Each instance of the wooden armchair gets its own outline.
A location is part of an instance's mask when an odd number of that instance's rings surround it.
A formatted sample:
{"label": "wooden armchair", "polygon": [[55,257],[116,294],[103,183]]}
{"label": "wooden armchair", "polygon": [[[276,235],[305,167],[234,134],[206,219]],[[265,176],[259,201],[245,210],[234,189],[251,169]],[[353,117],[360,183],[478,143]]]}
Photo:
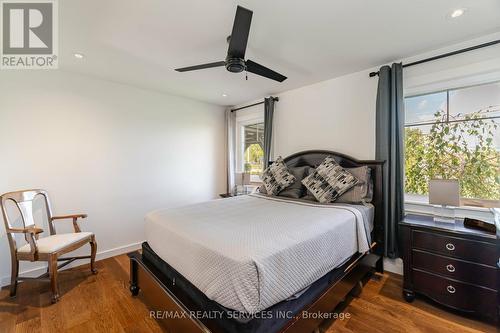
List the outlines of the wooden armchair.
{"label": "wooden armchair", "polygon": [[[81,218],[87,218],[86,214],[81,214],[61,216],[53,216],[47,192],[43,190],[36,189],[6,193],[0,196],[0,203],[11,252],[11,264],[12,262],[10,293],[12,297],[16,295],[18,281],[32,279],[18,276],[19,260],[34,261],[48,261],[48,272],[34,279],[50,280],[52,293],[52,303],[58,302],[59,298],[57,275],[57,270],[78,259],[90,259],[90,266],[92,273],[96,274],[95,263],[95,258],[97,247],[94,234],[90,232],[81,232],[77,220]],[[44,231],[35,226],[33,212],[33,200],[40,194],[44,199],[48,221],[50,236],[39,238],[39,234]],[[14,229],[5,204],[12,200],[19,211],[24,227]],[[53,222],[61,219],[72,219],[74,233],[57,234]],[[88,243],[90,244],[91,252],[90,256],[69,257],[61,258],[60,256],[81,247]],[[27,244],[17,247],[15,233],[23,234]],[[58,261],[64,262],[58,266]]]}

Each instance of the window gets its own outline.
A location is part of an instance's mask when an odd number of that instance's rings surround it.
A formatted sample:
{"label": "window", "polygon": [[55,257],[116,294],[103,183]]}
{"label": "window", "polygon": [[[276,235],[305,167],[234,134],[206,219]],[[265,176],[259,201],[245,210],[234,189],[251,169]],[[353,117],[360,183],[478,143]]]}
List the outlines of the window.
{"label": "window", "polygon": [[459,179],[461,186],[461,197],[466,198],[500,201],[500,82],[493,83],[409,97],[405,98],[405,194],[428,195],[428,181],[433,178],[446,178]]}
{"label": "window", "polygon": [[261,182],[261,175],[263,171],[264,161],[264,152],[263,148],[264,144],[264,115],[262,109],[260,108],[252,108],[238,112],[236,116],[236,173],[246,172],[250,173],[250,182]]}
{"label": "window", "polygon": [[242,170],[251,174],[251,181],[260,181],[260,176],[263,172],[264,152],[263,148],[264,144],[264,122],[247,125],[243,127],[244,138],[243,145],[243,163]]}

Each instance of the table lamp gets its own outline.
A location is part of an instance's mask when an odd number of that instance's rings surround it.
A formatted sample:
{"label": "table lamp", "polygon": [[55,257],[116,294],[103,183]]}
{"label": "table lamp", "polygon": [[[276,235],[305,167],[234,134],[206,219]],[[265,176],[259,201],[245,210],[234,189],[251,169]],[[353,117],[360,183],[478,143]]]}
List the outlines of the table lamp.
{"label": "table lamp", "polygon": [[238,194],[238,186],[242,186],[243,188],[243,194],[248,194],[247,185],[250,185],[250,173],[235,173],[235,178],[236,194]]}
{"label": "table lamp", "polygon": [[429,204],[434,205],[434,222],[455,223],[455,207],[460,206],[460,189],[458,180],[454,179],[433,179],[429,181]]}

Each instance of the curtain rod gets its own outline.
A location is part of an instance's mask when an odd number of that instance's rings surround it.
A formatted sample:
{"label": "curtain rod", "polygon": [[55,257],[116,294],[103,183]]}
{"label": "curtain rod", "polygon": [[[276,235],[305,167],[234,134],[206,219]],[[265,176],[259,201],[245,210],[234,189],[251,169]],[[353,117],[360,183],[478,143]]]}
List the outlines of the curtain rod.
{"label": "curtain rod", "polygon": [[[432,61],[459,54],[471,51],[490,46],[495,45],[500,43],[500,39],[496,40],[485,43],[470,47],[458,50],[435,56],[421,60],[413,62],[407,64],[403,64],[403,68],[412,66]],[[371,72],[368,77],[373,77],[379,75],[379,72]]]}
{"label": "curtain rod", "polygon": [[[241,107],[235,109],[231,109],[231,113],[232,112],[248,108],[253,106],[260,105],[265,103],[265,101],[260,101],[262,102],[259,102],[249,105]],[[279,98],[277,97],[272,97],[274,101],[278,102],[279,100]]]}

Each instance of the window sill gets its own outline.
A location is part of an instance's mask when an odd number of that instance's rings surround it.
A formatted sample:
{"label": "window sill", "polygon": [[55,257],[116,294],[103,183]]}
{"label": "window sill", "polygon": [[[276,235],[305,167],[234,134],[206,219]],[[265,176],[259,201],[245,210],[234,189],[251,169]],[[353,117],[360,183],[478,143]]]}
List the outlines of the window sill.
{"label": "window sill", "polygon": [[[490,208],[485,207],[471,206],[463,205],[455,208],[461,210],[474,211],[489,212]],[[422,206],[432,207],[434,206],[426,202],[422,202],[417,200],[405,200],[405,204],[417,205]]]}
{"label": "window sill", "polygon": [[[465,218],[465,217],[478,219],[487,222],[494,223],[494,215],[490,208],[471,206],[461,206],[455,208],[455,214],[457,218]],[[433,205],[429,204],[428,202],[412,198],[406,198],[404,206],[405,206],[405,212],[409,213],[413,213],[429,215],[433,215],[434,213]]]}

